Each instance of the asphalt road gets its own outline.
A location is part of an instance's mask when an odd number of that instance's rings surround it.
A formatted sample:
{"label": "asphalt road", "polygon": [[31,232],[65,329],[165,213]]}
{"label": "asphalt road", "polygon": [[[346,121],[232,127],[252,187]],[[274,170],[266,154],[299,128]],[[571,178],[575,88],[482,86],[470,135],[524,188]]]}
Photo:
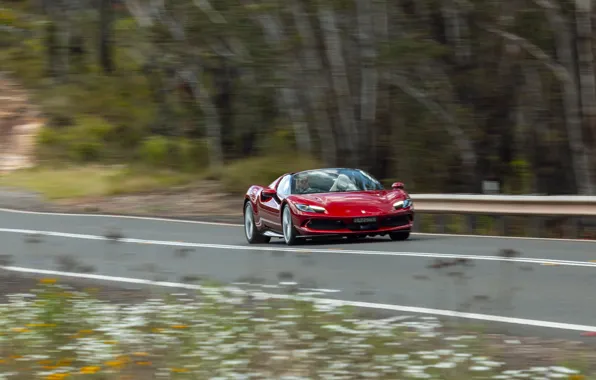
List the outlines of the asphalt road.
{"label": "asphalt road", "polygon": [[[12,260],[4,265],[72,272],[82,270],[104,275],[182,282],[198,277],[228,283],[236,282],[266,285],[267,292],[275,292],[280,283],[292,283],[303,292],[324,298],[449,310],[459,310],[500,316],[583,325],[596,325],[596,243],[588,242],[418,235],[405,242],[393,242],[383,237],[350,244],[346,242],[309,243],[288,249],[278,238],[265,245],[247,246],[242,227],[199,223],[86,216],[70,216],[0,212],[0,254]],[[427,267],[440,254],[470,255],[473,267],[454,267],[446,269],[443,274]],[[508,262],[501,260],[498,253],[502,249],[514,249],[521,254],[520,260]],[[540,334],[578,337],[581,332],[547,329]],[[120,242],[111,242],[99,239],[111,232],[117,232],[125,238]],[[513,332],[536,331],[526,323],[508,325]],[[60,236],[31,237],[29,232],[59,232]],[[545,265],[550,260],[569,260],[559,266]]]}

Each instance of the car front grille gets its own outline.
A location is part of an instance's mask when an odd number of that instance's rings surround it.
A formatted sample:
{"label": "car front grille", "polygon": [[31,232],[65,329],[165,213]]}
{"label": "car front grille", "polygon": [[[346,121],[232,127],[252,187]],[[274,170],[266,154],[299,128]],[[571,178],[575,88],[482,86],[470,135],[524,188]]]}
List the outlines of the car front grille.
{"label": "car front grille", "polygon": [[316,230],[328,230],[328,231],[345,229],[346,227],[342,220],[326,219],[312,219],[305,225],[309,228]]}
{"label": "car front grille", "polygon": [[368,223],[362,224],[350,223],[346,223],[341,219],[310,219],[305,225],[305,227],[315,230],[331,231],[348,229],[352,231],[360,231],[373,230],[381,228],[398,227],[408,225],[413,220],[413,216],[410,213],[405,215],[400,215],[384,217],[380,217],[377,223]]}

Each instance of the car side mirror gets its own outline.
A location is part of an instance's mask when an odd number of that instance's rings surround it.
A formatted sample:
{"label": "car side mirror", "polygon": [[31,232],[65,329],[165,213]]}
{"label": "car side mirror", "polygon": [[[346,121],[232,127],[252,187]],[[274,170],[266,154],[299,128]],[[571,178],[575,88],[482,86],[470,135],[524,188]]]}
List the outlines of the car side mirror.
{"label": "car side mirror", "polygon": [[391,187],[392,187],[393,190],[404,189],[404,184],[401,182],[397,182],[393,183]]}
{"label": "car side mirror", "polygon": [[261,195],[263,199],[267,199],[272,198],[277,194],[275,190],[270,188],[266,188],[262,190]]}

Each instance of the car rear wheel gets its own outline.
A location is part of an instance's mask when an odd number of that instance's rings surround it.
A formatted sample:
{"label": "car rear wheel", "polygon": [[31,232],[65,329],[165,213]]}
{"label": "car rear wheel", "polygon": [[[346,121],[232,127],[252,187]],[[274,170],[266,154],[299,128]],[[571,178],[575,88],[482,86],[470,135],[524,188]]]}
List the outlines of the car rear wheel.
{"label": "car rear wheel", "polygon": [[295,245],[297,242],[297,232],[293,225],[291,212],[290,207],[286,205],[283,209],[282,216],[282,225],[284,240],[287,245]]}
{"label": "car rear wheel", "polygon": [[268,243],[270,241],[270,237],[261,235],[257,229],[256,225],[254,221],[254,214],[250,202],[246,202],[244,214],[244,225],[245,235],[248,242],[250,244]]}
{"label": "car rear wheel", "polygon": [[403,241],[408,239],[410,235],[410,231],[401,231],[399,232],[394,232],[389,234],[391,240],[396,241]]}

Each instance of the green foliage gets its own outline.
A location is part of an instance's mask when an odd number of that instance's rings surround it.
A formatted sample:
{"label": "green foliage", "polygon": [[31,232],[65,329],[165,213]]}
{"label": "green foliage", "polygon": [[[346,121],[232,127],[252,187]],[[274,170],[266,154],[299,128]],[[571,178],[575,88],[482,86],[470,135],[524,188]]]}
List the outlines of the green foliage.
{"label": "green foliage", "polygon": [[512,185],[510,191],[520,194],[526,194],[531,191],[532,183],[533,176],[531,170],[531,166],[526,160],[520,159],[516,159],[510,163],[512,171]]}
{"label": "green foliage", "polygon": [[140,151],[140,157],[143,162],[150,165],[159,166],[167,166],[169,162],[171,145],[169,140],[163,137],[157,136],[148,138],[141,144]]}
{"label": "green foliage", "polygon": [[[568,149],[564,127],[564,110],[560,103],[561,83],[552,79],[552,71],[521,49],[517,51],[500,36],[486,30],[485,25],[501,28],[537,45],[556,62],[554,30],[544,9],[525,2],[499,2],[483,0],[461,4],[460,36],[453,36],[441,1],[395,2],[374,2],[375,63],[362,56],[360,49],[359,8],[353,0],[316,0],[303,2],[314,36],[315,58],[323,67],[316,77],[321,83],[309,83],[311,73],[295,72],[288,63],[307,58],[289,2],[275,1],[243,2],[220,0],[215,7],[226,22],[219,23],[190,0],[173,2],[166,12],[173,25],[184,25],[184,38],[180,38],[162,21],[145,28],[126,12],[116,12],[111,33],[116,72],[105,76],[98,61],[98,13],[92,9],[74,13],[68,23],[72,37],[82,38],[84,51],[80,56],[61,45],[59,30],[63,23],[49,14],[41,15],[31,1],[5,1],[0,9],[0,24],[11,28],[0,29],[0,67],[30,88],[53,130],[45,129],[39,139],[41,156],[77,163],[116,161],[190,172],[204,168],[208,160],[203,107],[176,74],[195,63],[202,69],[196,72],[217,108],[225,144],[225,160],[236,159],[247,151],[278,158],[297,148],[290,128],[275,129],[281,123],[287,123],[287,111],[278,107],[276,87],[293,86],[308,123],[312,138],[313,154],[324,149],[307,94],[313,84],[320,88],[325,115],[316,115],[329,121],[336,136],[342,133],[338,95],[328,49],[342,53],[355,112],[349,115],[365,135],[374,135],[380,145],[357,149],[370,149],[370,157],[389,156],[390,164],[379,164],[380,177],[406,177],[415,191],[468,191],[482,179],[480,175],[462,185],[459,165],[462,153],[455,139],[469,140],[487,176],[501,176],[505,167],[512,178],[499,178],[516,192],[535,191],[534,184],[550,181],[530,181],[527,172],[547,172],[542,164],[520,169],[517,162],[503,162],[525,150],[524,141],[509,142],[513,126],[508,125],[518,104],[523,110],[542,108],[553,126],[539,136],[533,147],[547,142],[562,152]],[[360,122],[362,109],[360,103],[363,64],[374,64],[379,78],[376,96],[368,100],[377,106],[375,127]],[[317,12],[323,4],[335,14],[339,46],[330,46]],[[387,82],[387,73],[399,73],[408,79],[420,97],[409,95]],[[419,98],[439,105],[461,131],[446,133],[445,118],[438,118]],[[262,16],[273,16],[284,41],[279,49],[270,39],[271,25],[261,26]],[[535,71],[540,80],[541,95],[535,97],[522,76]],[[565,1],[563,15],[573,21],[575,4]],[[386,12],[388,25],[377,28],[379,10]],[[92,125],[100,121],[109,133],[102,137]],[[67,73],[50,77],[55,66],[61,66]],[[54,64],[49,53],[55,50],[63,65]],[[362,166],[378,165],[366,156]],[[246,147],[247,141],[259,147]],[[263,137],[251,139],[255,132]]]}
{"label": "green foliage", "polygon": [[139,158],[141,163],[146,166],[160,168],[167,168],[185,171],[194,171],[204,169],[208,164],[208,145],[202,140],[177,139],[160,136],[150,136],[143,141],[139,149]]}
{"label": "green foliage", "polygon": [[271,133],[264,134],[259,145],[259,151],[264,155],[283,155],[287,153],[288,149],[295,148],[295,144],[294,135],[289,129],[279,129],[275,130]]}
{"label": "green foliage", "polygon": [[98,162],[109,157],[110,150],[109,143],[112,142],[115,136],[115,127],[107,122],[102,118],[90,116],[82,116],[74,120],[75,125],[61,128],[55,128],[47,127],[42,129],[38,136],[37,142],[41,159],[45,159],[52,160],[59,159],[71,161],[77,163],[85,163]]}
{"label": "green foliage", "polygon": [[244,192],[252,185],[262,185],[266,186],[282,174],[292,172],[320,167],[321,163],[311,157],[292,152],[287,152],[284,154],[254,157],[245,159],[232,163],[224,168],[220,173],[211,173],[212,177],[220,179],[226,191],[237,194]]}

